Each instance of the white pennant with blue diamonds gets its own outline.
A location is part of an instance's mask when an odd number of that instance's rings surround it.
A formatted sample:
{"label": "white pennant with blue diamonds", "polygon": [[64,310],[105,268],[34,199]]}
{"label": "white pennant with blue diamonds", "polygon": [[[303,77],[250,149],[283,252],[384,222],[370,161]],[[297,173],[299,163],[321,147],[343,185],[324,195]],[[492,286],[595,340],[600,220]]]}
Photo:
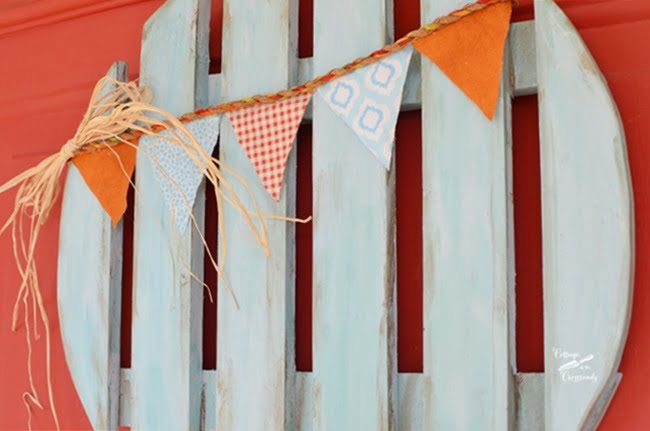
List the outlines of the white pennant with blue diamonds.
{"label": "white pennant with blue diamonds", "polygon": [[361,141],[376,157],[386,169],[390,168],[395,136],[395,127],[401,104],[403,89],[412,52],[412,47],[408,46],[403,49],[374,63],[339,78],[321,87],[317,90],[333,111],[337,113],[352,129]]}
{"label": "white pennant with blue diamonds", "polygon": [[[151,162],[162,190],[165,203],[172,212],[176,225],[181,232],[187,228],[198,188],[203,178],[203,172],[194,162],[184,149],[162,137],[146,135],[140,138],[140,151],[145,151],[147,159]],[[218,140],[221,115],[212,115],[186,123],[185,127],[189,130],[205,152],[210,156]],[[168,130],[158,134],[167,137],[172,136]]]}

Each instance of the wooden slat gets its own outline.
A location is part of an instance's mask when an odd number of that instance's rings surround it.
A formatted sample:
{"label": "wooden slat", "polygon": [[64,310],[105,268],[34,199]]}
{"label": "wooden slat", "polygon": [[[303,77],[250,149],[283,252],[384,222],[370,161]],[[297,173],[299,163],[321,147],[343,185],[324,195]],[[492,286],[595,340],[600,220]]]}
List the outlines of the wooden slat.
{"label": "wooden slat", "polygon": [[[545,369],[545,429],[560,430],[594,429],[600,421],[618,383],[617,371],[627,334],[632,297],[633,245],[633,206],[624,132],[618,112],[605,81],[584,43],[568,19],[551,0],[536,0],[535,5],[539,91],[542,185]],[[558,369],[572,360],[583,361],[582,368]]]}
{"label": "wooden slat", "polygon": [[[346,125],[319,96],[315,96],[313,128],[313,279],[313,316],[314,430],[382,430],[394,428],[395,421],[393,393],[396,389],[396,358],[394,342],[394,249],[393,241],[394,205],[394,176],[383,168]],[[388,2],[381,0],[315,0],[314,5],[314,73],[319,74],[384,45],[389,37],[389,23]]]}
{"label": "wooden slat", "polygon": [[[179,230],[163,200],[163,194],[154,170],[155,166],[143,152],[138,152],[136,173],[138,192],[135,205],[133,319],[131,388],[132,392],[131,418],[132,428],[140,430],[198,430],[200,417],[201,373],[201,328],[203,287],[191,280],[187,266],[191,265],[192,272],[201,278],[203,269],[203,248],[193,229]],[[197,104],[197,95],[207,95],[207,51],[209,0],[168,0],[144,25],[141,64],[141,82],[154,90],[154,104],[176,115],[192,110]],[[203,194],[200,189],[193,212],[200,226],[203,222]]]}
{"label": "wooden slat", "polygon": [[[266,255],[249,230],[240,214],[227,204],[224,211],[227,246],[225,276],[233,289],[241,308],[237,311],[225,288],[218,289],[217,410],[217,429],[243,431],[297,429],[292,424],[295,370],[293,331],[294,319],[294,225],[281,221],[268,221],[270,257]],[[223,70],[221,86],[223,99],[229,100],[286,88],[292,81],[297,56],[296,45],[297,2],[290,0],[273,0],[252,3],[239,0],[226,0],[224,4]],[[238,141],[229,122],[223,119],[220,157],[223,162],[243,176],[250,185],[261,211],[265,213],[292,216],[295,205],[295,151],[290,155],[280,202],[276,203],[262,186],[261,181]],[[230,176],[235,189],[249,208],[253,208],[245,188]]]}
{"label": "wooden slat", "polygon": [[[121,284],[122,280],[122,223],[113,229],[111,220],[88,187],[76,167],[70,163],[63,199],[60,232],[57,293],[59,317],[66,360],[76,388],[93,429],[116,430],[118,425]],[[125,63],[115,62],[107,75],[119,80],[127,80],[127,68]]]}
{"label": "wooden slat", "polygon": [[[424,429],[485,430],[506,430],[513,424],[513,405],[509,298],[512,289],[508,248],[509,243],[508,160],[510,133],[510,69],[507,54],[500,96],[495,118],[490,122],[464,94],[429,61],[423,59],[422,70],[423,162],[424,306]],[[423,4],[423,20],[428,21],[457,7],[457,1],[425,0]]]}

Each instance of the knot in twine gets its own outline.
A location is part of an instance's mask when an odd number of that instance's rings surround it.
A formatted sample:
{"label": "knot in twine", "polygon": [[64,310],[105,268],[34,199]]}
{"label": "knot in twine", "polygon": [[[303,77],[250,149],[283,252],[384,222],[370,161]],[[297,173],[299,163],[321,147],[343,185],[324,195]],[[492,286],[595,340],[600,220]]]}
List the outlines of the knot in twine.
{"label": "knot in twine", "polygon": [[80,142],[73,138],[67,141],[65,145],[61,148],[60,152],[60,156],[67,161],[71,159],[78,154],[85,144],[86,143]]}
{"label": "knot in twine", "polygon": [[[253,193],[244,179],[234,171],[217,159],[206,153],[191,133],[178,118],[151,105],[152,93],[145,87],[138,87],[134,82],[124,83],[105,76],[97,84],[92,94],[89,105],[75,134],[54,154],[0,186],[0,194],[17,187],[14,210],[0,231],[0,236],[6,229],[11,228],[15,261],[22,279],[14,307],[12,319],[12,331],[17,329],[20,305],[23,304],[28,354],[27,364],[30,389],[21,396],[28,412],[29,426],[31,430],[31,410],[29,401],[42,409],[32,376],[31,357],[32,350],[29,313],[31,308],[33,315],[34,338],[38,339],[36,311],[45,328],[46,350],[46,373],[49,404],[56,427],[60,428],[52,393],[51,366],[50,328],[39,285],[34,254],[41,227],[46,221],[60,194],[60,182],[62,174],[69,160],[84,152],[104,150],[111,151],[119,158],[112,147],[120,143],[136,147],[138,139],[144,135],[155,135],[181,147],[205,176],[214,186],[215,198],[217,202],[221,249],[220,264],[214,258],[194,216],[190,210],[192,225],[198,232],[210,261],[218,274],[237,309],[237,301],[221,270],[225,261],[227,245],[224,219],[223,202],[228,203],[240,213],[268,257],[269,253],[265,219],[272,219],[304,223],[310,221],[311,217],[304,220],[260,213]],[[244,185],[255,210],[249,211],[221,171],[222,169]],[[182,191],[168,173],[163,170],[154,155],[144,153],[170,182],[172,186]],[[189,263],[180,262],[198,284],[208,287],[192,272]],[[186,204],[191,209],[192,203],[185,197]],[[132,186],[138,191],[129,177]],[[144,198],[138,194],[142,203]]]}
{"label": "knot in twine", "polygon": [[34,338],[39,339],[36,314],[37,310],[45,329],[46,347],[46,371],[49,402],[56,427],[60,428],[52,394],[50,357],[51,353],[49,323],[40,290],[34,256],[40,229],[46,221],[60,194],[60,179],[68,161],[89,147],[93,141],[102,141],[102,145],[108,145],[106,141],[120,142],[115,137],[132,127],[143,117],[142,112],[147,109],[151,100],[151,93],[145,88],[138,88],[134,83],[120,83],[108,77],[100,79],[93,92],[89,105],[75,134],[58,152],[41,161],[38,165],[27,170],[0,186],[0,194],[17,187],[13,212],[0,231],[0,235],[11,227],[14,257],[22,279],[12,314],[12,331],[17,329],[20,305],[24,305],[24,321],[28,351],[28,361],[27,365],[30,385],[30,390],[25,392],[22,397],[29,415],[29,426],[31,430],[31,413],[29,401],[43,409],[33,382],[31,362],[32,351],[29,318],[30,304],[33,315]]}

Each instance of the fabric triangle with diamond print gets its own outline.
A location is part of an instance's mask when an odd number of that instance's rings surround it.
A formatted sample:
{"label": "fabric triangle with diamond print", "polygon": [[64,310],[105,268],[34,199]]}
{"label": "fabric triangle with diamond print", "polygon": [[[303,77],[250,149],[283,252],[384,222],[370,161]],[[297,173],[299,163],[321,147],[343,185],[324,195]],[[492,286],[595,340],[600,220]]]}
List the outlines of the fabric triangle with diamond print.
{"label": "fabric triangle with diamond print", "polygon": [[253,165],[265,188],[275,201],[279,200],[287,159],[294,143],[296,134],[312,94],[303,94],[270,104],[263,104],[230,112],[226,114],[230,121],[240,143]]}
{"label": "fabric triangle with diamond print", "polygon": [[[203,173],[183,148],[164,138],[171,136],[170,132],[165,131],[156,136],[141,136],[139,151],[144,153],[139,156],[147,158],[150,162],[162,189],[164,201],[172,213],[176,225],[180,232],[184,232],[188,225],[199,185],[203,179]],[[184,125],[192,134],[201,147],[208,155],[212,154],[219,135],[219,129],[221,116],[209,116],[190,122]]]}
{"label": "fabric triangle with diamond print", "polygon": [[321,87],[317,91],[331,109],[352,129],[359,139],[381,163],[386,169],[390,168],[395,136],[395,128],[400,108],[403,90],[412,53],[412,46],[407,47],[374,63],[339,78]]}

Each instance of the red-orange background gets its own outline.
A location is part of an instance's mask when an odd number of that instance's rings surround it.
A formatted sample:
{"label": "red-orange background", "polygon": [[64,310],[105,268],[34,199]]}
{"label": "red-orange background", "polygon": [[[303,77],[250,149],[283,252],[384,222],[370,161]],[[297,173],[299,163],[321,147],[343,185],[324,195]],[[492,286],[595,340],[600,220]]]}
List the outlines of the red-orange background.
{"label": "red-orange background", "polygon": [[[58,0],[2,0],[0,14],[0,183],[57,149],[74,132],[95,82],[117,58],[129,62],[131,79],[138,76],[141,26],[162,0]],[[650,397],[646,395],[650,381],[650,347],[644,335],[650,330],[650,296],[646,287],[650,277],[650,233],[647,221],[650,210],[650,177],[643,168],[650,155],[646,146],[650,132],[650,51],[646,48],[650,37],[650,4],[645,0],[570,0],[558,2],[581,32],[609,83],[620,110],[626,130],[635,197],[636,219],[636,276],[634,305],[629,337],[621,366],[624,377],[600,429],[609,430],[650,430]],[[543,345],[540,224],[539,164],[536,97],[527,97],[514,100],[514,137],[517,282],[517,360],[520,371],[543,371]],[[420,112],[402,114],[397,134],[399,365],[401,371],[422,371],[421,313],[421,281]],[[10,237],[0,237],[0,401],[0,430],[26,429],[27,418],[20,396],[28,386],[25,364],[27,356],[23,328],[13,334],[9,328],[18,280],[11,253]],[[89,425],[73,387],[62,350],[56,311],[56,254],[58,239],[58,210],[41,236],[38,254],[43,290],[53,332],[53,382],[58,411],[63,429],[89,429]],[[311,369],[310,290],[310,226],[298,230],[297,331],[297,363],[300,370]],[[299,213],[310,213],[310,127],[302,128],[299,140]],[[401,35],[419,25],[419,0],[395,0],[395,35]],[[221,31],[221,0],[213,0],[211,42],[212,72],[219,70]],[[301,0],[300,56],[311,56],[311,0]],[[34,372],[41,397],[45,398],[43,341],[36,343]],[[53,422],[47,413],[34,411],[34,429],[53,429]],[[532,0],[523,0],[513,19],[532,19]],[[214,308],[206,303],[206,339],[213,339]],[[206,342],[205,368],[215,367],[214,342]],[[123,366],[129,365],[130,340],[126,329],[123,338]],[[0,215],[7,216],[12,205],[11,196],[0,196]]]}

